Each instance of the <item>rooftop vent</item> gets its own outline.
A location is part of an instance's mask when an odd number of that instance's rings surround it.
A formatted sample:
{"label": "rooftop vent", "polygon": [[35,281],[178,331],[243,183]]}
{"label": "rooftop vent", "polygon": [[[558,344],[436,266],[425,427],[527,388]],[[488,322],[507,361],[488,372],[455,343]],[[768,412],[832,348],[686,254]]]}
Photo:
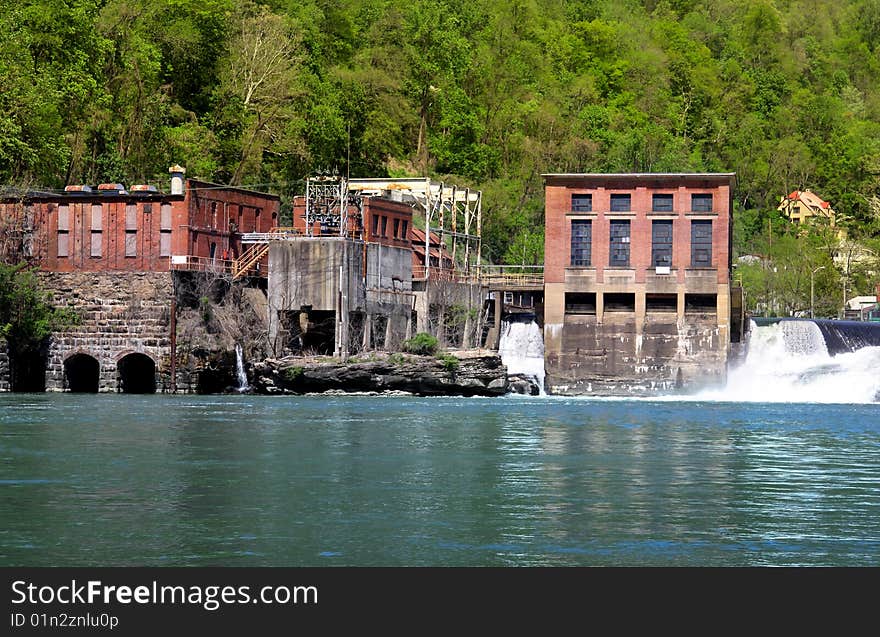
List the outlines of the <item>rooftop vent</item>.
{"label": "rooftop vent", "polygon": [[126,194],[125,188],[123,184],[115,183],[105,183],[98,185],[98,190],[103,194]]}

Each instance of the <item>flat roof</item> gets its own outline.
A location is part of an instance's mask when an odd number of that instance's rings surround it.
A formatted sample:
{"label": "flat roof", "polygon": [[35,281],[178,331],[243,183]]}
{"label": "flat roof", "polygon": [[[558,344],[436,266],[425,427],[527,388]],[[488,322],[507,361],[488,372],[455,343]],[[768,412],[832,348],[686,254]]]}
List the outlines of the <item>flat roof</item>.
{"label": "flat roof", "polygon": [[690,181],[704,180],[734,182],[736,178],[736,172],[724,172],[722,173],[545,173],[541,175],[545,181],[550,180],[609,181]]}

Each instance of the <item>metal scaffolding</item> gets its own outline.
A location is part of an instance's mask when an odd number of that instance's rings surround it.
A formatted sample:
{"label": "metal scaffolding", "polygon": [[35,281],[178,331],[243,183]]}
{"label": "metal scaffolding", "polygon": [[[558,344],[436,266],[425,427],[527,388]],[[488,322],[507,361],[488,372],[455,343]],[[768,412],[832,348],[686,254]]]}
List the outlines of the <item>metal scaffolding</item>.
{"label": "metal scaffolding", "polygon": [[348,190],[363,195],[383,196],[416,205],[422,210],[426,223],[425,239],[426,261],[426,277],[430,267],[430,235],[433,230],[440,238],[441,246],[448,241],[453,262],[469,274],[474,267],[478,269],[481,261],[481,231],[482,225],[481,192],[433,181],[427,177],[387,179],[360,178],[348,180]]}
{"label": "metal scaffolding", "polygon": [[363,203],[361,194],[348,188],[345,178],[335,176],[323,177],[309,177],[306,182],[305,211],[304,216],[307,236],[313,236],[315,224],[320,224],[321,235],[337,234],[344,237],[363,239]]}

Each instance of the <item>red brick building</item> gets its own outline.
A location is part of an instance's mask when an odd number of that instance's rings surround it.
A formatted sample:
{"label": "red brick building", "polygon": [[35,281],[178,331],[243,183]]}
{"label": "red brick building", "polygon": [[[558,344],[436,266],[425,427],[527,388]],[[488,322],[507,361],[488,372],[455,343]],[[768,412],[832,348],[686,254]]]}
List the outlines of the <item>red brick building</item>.
{"label": "red brick building", "polygon": [[133,186],[127,190],[122,184],[103,184],[97,187],[69,186],[62,192],[30,191],[0,198],[0,223],[4,236],[0,257],[10,261],[25,259],[45,271],[66,272],[89,271],[165,272],[171,269],[173,255],[176,269],[198,268],[209,262],[234,259],[242,252],[241,235],[247,232],[268,232],[277,225],[280,201],[277,196],[190,179],[184,183],[181,175],[176,192],[164,193],[151,186]]}
{"label": "red brick building", "polygon": [[622,382],[645,389],[682,386],[715,376],[723,376],[730,335],[730,284],[733,173],[665,174],[543,174],[546,190],[545,251],[545,357],[548,385],[555,393],[587,393]]}

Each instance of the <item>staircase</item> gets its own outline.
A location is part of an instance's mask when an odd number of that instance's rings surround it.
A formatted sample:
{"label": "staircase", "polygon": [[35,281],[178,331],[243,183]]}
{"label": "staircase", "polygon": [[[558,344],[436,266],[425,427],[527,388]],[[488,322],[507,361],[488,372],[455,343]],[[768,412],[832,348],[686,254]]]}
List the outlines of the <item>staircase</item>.
{"label": "staircase", "polygon": [[269,251],[269,243],[256,243],[241,254],[240,257],[232,262],[232,279],[234,280],[247,274]]}

